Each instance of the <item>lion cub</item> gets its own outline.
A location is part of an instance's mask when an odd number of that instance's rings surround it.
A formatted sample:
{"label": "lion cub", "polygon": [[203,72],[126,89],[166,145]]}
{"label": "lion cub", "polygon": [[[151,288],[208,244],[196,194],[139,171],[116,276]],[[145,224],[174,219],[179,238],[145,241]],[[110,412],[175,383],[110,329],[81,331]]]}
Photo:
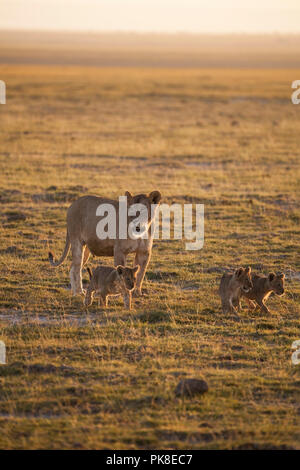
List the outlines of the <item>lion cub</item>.
{"label": "lion cub", "polygon": [[266,313],[271,313],[265,304],[265,303],[269,297],[272,292],[279,296],[283,295],[285,291],[284,287],[284,283],[285,275],[282,273],[276,275],[275,273],[271,272],[268,276],[258,275],[256,274],[252,276],[253,288],[248,292],[242,292],[242,296],[245,297],[249,305],[253,309],[255,309],[257,305],[260,306],[261,312]]}
{"label": "lion cub", "polygon": [[92,275],[90,268],[87,269],[90,277],[90,283],[87,290],[84,302],[86,308],[92,304],[94,293],[96,292],[100,294],[100,305],[107,307],[109,296],[123,295],[124,304],[127,309],[131,309],[131,291],[136,287],[136,276],[139,270],[139,266],[135,266],[134,268],[130,268],[122,266],[117,266],[116,268],[107,266],[99,266],[93,271]]}
{"label": "lion cub", "polygon": [[221,298],[222,310],[224,314],[229,312],[237,314],[239,306],[239,300],[243,291],[245,293],[250,291],[252,287],[251,272],[251,267],[243,268],[242,267],[237,269],[234,273],[226,273],[222,276],[219,289],[219,294]]}

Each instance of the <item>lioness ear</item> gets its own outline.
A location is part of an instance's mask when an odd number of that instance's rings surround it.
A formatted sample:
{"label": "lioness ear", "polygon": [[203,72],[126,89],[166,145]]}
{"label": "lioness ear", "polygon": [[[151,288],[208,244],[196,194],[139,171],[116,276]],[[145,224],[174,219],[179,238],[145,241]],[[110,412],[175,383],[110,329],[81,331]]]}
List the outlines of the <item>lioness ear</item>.
{"label": "lioness ear", "polygon": [[133,272],[136,273],[138,273],[140,269],[140,267],[141,266],[137,265],[133,268]]}
{"label": "lioness ear", "polygon": [[277,276],[281,279],[285,279],[285,274],[283,273],[281,273]]}
{"label": "lioness ear", "polygon": [[247,272],[245,273],[251,273],[251,268],[252,267],[248,266],[245,271]]}
{"label": "lioness ear", "polygon": [[238,277],[240,277],[244,270],[243,268],[240,268],[235,271],[235,275]]}
{"label": "lioness ear", "polygon": [[128,202],[131,202],[133,198],[132,194],[128,191],[126,191],[125,194],[126,198],[127,196]]}
{"label": "lioness ear", "polygon": [[271,272],[272,273],[269,273],[268,277],[269,281],[273,281],[275,277],[275,273]]}
{"label": "lioness ear", "polygon": [[116,268],[119,275],[122,275],[124,273],[124,269],[125,269],[123,266],[119,265],[120,266],[116,266],[118,267]]}
{"label": "lioness ear", "polygon": [[161,199],[161,193],[158,191],[152,191],[149,195],[150,202],[154,204],[159,204],[159,203]]}

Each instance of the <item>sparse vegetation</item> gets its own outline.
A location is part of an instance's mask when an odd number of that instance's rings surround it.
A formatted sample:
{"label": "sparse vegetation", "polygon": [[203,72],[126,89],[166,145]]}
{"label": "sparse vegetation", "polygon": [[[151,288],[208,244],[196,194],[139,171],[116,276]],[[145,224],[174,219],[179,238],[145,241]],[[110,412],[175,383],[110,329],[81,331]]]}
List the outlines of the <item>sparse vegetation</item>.
{"label": "sparse vegetation", "polygon": [[[291,343],[299,338],[300,270],[299,245],[300,226],[299,108],[290,103],[290,85],[300,72],[295,70],[149,69],[17,66],[0,66],[0,75],[7,85],[7,105],[1,106],[0,193],[0,283],[0,339],[6,342],[8,364],[0,367],[0,449],[38,448],[175,449],[299,448],[299,366],[291,365]],[[65,240],[65,219],[67,206],[78,196],[89,193],[116,197],[128,190],[134,192],[161,190],[165,202],[205,203],[205,246],[201,252],[184,251],[184,241],[156,241],[144,286],[149,296],[135,300],[133,312],[125,311],[121,299],[112,301],[104,313],[94,303],[87,315],[80,299],[70,297],[68,271],[70,260],[56,270],[50,267],[47,257],[49,248],[61,253]],[[268,302],[273,315],[247,311],[245,302],[240,322],[222,313],[217,291],[221,272],[240,265],[249,266],[256,272],[283,271],[286,275],[287,294],[281,298],[272,297]],[[179,398],[173,393],[180,380],[193,377],[207,380],[210,390],[203,397]],[[96,266],[100,259],[93,259],[89,265]]]}

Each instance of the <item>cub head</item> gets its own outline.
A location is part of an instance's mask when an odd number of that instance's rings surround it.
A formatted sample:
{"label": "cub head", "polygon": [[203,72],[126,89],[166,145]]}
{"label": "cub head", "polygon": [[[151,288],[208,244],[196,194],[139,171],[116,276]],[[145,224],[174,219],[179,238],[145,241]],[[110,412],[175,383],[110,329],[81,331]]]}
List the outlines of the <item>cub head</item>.
{"label": "cub head", "polygon": [[242,291],[246,293],[250,291],[253,287],[251,276],[251,267],[246,267],[248,268],[240,268],[235,271],[235,277],[239,284]]}
{"label": "cub head", "polygon": [[140,268],[138,265],[132,268],[126,267],[120,265],[116,268],[120,278],[123,280],[125,288],[130,291],[133,290],[136,286],[136,277],[138,272]]}
{"label": "cub head", "polygon": [[[135,232],[143,234],[148,229],[154,218],[157,207],[160,203],[161,199],[161,193],[158,191],[153,191],[147,195],[148,194],[140,194],[133,196],[130,192],[126,191],[125,194],[127,198],[128,210],[129,216],[129,220],[133,221],[138,217],[140,220],[134,227]],[[152,210],[152,206],[157,206],[153,208],[155,210]]]}
{"label": "cub head", "polygon": [[268,274],[268,279],[270,287],[273,291],[276,294],[280,296],[284,294],[285,291],[284,286],[285,273],[276,274],[272,272]]}

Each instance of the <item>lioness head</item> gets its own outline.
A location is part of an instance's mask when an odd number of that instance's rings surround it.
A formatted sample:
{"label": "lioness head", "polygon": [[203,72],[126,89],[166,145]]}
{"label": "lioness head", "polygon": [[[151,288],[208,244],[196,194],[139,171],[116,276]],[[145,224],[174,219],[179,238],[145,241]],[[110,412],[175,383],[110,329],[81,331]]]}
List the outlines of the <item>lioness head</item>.
{"label": "lioness head", "polygon": [[251,276],[251,267],[246,267],[248,268],[240,268],[235,271],[235,277],[239,284],[242,291],[246,293],[250,291],[251,290],[253,286]]}
{"label": "lioness head", "polygon": [[118,274],[121,278],[123,281],[126,288],[126,289],[130,291],[134,289],[136,285],[136,277],[138,272],[140,268],[138,265],[132,268],[126,267],[120,265],[116,267]]}
{"label": "lioness head", "polygon": [[276,294],[280,296],[284,294],[285,290],[284,289],[284,283],[285,275],[284,273],[276,274],[272,272],[268,274],[268,279],[270,287],[273,291]]}
{"label": "lioness head", "polygon": [[127,202],[130,214],[130,206],[139,205],[135,206],[137,210],[137,214],[133,213],[130,219],[134,219],[138,216],[141,216],[141,221],[138,226],[134,227],[136,232],[143,232],[148,229],[149,225],[153,220],[155,215],[155,210],[151,210],[153,205],[159,205],[161,198],[161,193],[158,191],[153,191],[147,195],[145,194],[140,194],[133,196],[129,191],[125,191],[125,195],[127,198]]}

